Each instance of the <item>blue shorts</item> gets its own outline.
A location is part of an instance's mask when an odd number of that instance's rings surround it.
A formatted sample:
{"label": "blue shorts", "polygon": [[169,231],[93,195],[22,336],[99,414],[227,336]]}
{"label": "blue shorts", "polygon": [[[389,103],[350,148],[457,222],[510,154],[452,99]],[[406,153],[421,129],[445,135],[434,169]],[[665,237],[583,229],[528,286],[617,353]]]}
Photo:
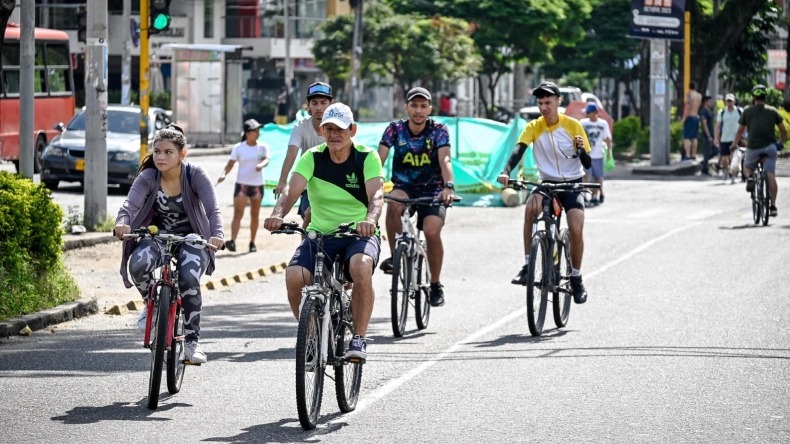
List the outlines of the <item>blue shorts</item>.
{"label": "blue shorts", "polygon": [[765,153],[766,157],[763,168],[766,172],[775,173],[777,156],[777,150],[776,145],[772,144],[766,147],[755,149],[747,148],[744,159],[744,168],[753,169],[755,168],[761,155]]}
{"label": "blue shorts", "polygon": [[[325,264],[331,269],[335,258],[338,254],[343,258],[345,278],[350,282],[353,282],[348,271],[350,258],[354,255],[360,253],[367,255],[374,260],[372,274],[375,270],[379,259],[380,249],[380,238],[377,236],[369,237],[333,237],[324,240]],[[288,265],[304,267],[312,273],[315,268],[315,264],[317,248],[317,243],[313,240],[304,238],[296,250]]]}
{"label": "blue shorts", "polygon": [[699,131],[699,116],[690,116],[685,119],[683,127],[683,139],[697,139]]}
{"label": "blue shorts", "polygon": [[594,158],[590,160],[592,160],[591,168],[585,170],[585,173],[589,175],[594,179],[604,179],[604,159],[602,158],[598,159]]}

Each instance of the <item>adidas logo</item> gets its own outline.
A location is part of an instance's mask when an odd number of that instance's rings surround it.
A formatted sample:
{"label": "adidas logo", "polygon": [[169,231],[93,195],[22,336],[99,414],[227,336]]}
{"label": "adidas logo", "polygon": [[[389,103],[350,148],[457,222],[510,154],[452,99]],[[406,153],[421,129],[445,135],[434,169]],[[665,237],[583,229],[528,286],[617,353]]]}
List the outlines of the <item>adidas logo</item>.
{"label": "adidas logo", "polygon": [[360,187],[356,176],[355,173],[351,173],[350,175],[346,175],[347,182],[346,187],[349,188],[358,188]]}

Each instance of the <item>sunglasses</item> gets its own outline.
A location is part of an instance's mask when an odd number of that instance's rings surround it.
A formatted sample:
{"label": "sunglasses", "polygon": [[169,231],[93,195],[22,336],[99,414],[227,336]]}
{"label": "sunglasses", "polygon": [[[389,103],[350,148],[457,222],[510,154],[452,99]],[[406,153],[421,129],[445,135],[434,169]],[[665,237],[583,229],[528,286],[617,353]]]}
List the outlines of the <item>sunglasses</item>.
{"label": "sunglasses", "polygon": [[308,92],[308,96],[316,94],[320,94],[331,95],[331,89],[328,85],[318,84],[310,87],[309,86]]}

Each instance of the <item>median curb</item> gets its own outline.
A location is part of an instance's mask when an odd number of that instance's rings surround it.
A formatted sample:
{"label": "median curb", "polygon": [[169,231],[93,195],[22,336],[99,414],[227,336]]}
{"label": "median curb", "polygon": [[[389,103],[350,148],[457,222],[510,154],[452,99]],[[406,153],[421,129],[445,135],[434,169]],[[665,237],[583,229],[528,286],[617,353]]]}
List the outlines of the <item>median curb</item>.
{"label": "median curb", "polygon": [[81,299],[74,302],[65,303],[53,308],[11,319],[0,323],[0,337],[6,337],[19,335],[26,326],[31,331],[35,331],[43,329],[49,326],[83,317],[98,312],[98,305],[96,299]]}

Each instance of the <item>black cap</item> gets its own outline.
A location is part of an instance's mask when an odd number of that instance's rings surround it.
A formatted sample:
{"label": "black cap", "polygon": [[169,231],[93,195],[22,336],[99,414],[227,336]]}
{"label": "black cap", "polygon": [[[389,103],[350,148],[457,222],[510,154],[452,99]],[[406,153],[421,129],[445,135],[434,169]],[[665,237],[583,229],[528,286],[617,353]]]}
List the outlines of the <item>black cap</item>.
{"label": "black cap", "polygon": [[248,120],[244,122],[243,127],[244,132],[253,131],[259,129],[262,125],[254,119],[248,119]]}
{"label": "black cap", "polygon": [[559,88],[555,83],[551,82],[545,82],[540,84],[533,90],[532,95],[538,97],[556,96],[560,97],[560,92]]}
{"label": "black cap", "polygon": [[415,87],[408,91],[406,98],[408,102],[417,97],[421,97],[426,99],[430,101],[432,100],[431,95],[427,89],[420,87]]}
{"label": "black cap", "polygon": [[320,82],[315,82],[308,87],[307,92],[307,101],[314,97],[326,97],[333,100],[332,90],[330,85],[326,83]]}

